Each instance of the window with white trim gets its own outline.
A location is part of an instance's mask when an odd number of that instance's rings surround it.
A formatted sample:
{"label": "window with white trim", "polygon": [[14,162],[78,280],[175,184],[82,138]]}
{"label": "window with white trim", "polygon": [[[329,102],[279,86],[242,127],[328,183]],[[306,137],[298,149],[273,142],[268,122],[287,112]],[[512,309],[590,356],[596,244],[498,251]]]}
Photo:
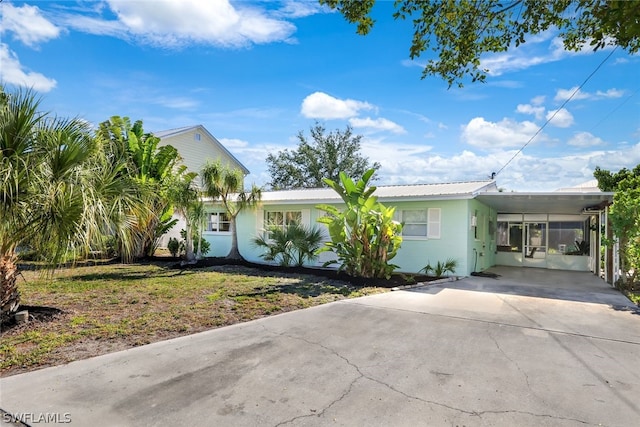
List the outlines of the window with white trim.
{"label": "window with white trim", "polygon": [[402,231],[403,237],[420,238],[427,239],[428,219],[428,214],[426,209],[417,209],[415,210],[403,210],[401,213],[401,220],[404,224]]}
{"label": "window with white trim", "polygon": [[224,212],[214,212],[210,213],[208,222],[207,231],[211,232],[215,232],[224,233],[230,231],[230,219],[228,213]]}
{"label": "window with white trim", "polygon": [[413,239],[440,239],[440,208],[429,208],[427,209],[407,209],[401,211],[401,220],[404,224],[402,234],[404,238]]}
{"label": "window with white trim", "polygon": [[265,211],[264,225],[265,229],[269,229],[273,227],[279,227],[283,229],[291,225],[295,224],[302,225],[302,212],[299,210],[295,211]]}

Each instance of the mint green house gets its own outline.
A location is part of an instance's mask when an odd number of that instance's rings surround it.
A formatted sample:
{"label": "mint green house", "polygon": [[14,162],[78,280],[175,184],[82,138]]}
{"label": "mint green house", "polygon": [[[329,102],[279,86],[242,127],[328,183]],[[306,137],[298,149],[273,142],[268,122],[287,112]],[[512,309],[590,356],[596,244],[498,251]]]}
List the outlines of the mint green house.
{"label": "mint green house", "polygon": [[[587,271],[600,274],[602,269],[614,271],[613,254],[606,250],[604,266],[600,262],[600,250],[606,226],[606,213],[613,194],[599,192],[594,189],[543,193],[508,193],[499,191],[494,180],[436,184],[378,186],[375,193],[385,205],[395,207],[398,220],[404,223],[402,247],[393,262],[404,272],[417,272],[427,264],[454,258],[457,262],[456,275],[467,275],[485,270],[496,265]],[[247,261],[262,262],[261,249],[252,245],[252,239],[265,231],[267,225],[286,226],[294,222],[309,226],[314,224],[325,227],[316,220],[324,213],[315,207],[319,204],[332,204],[340,208],[342,199],[331,189],[304,189],[299,190],[264,192],[259,209],[243,211],[238,218],[238,239],[240,251]],[[226,256],[230,247],[229,223],[223,211],[216,203],[208,203],[210,211],[208,224],[204,236],[211,244],[210,256]],[[324,253],[313,265],[318,266],[331,259],[332,253]]]}
{"label": "mint green house", "polygon": [[[404,223],[402,246],[394,261],[402,272],[418,272],[426,265],[449,259],[457,260],[456,275],[469,275],[497,265],[585,271],[604,276],[609,283],[614,283],[618,270],[616,249],[603,246],[603,237],[611,237],[607,224],[608,207],[612,202],[614,194],[601,192],[593,182],[586,185],[549,192],[500,192],[494,180],[434,184],[378,186],[375,194],[383,204],[396,207],[397,220]],[[324,213],[315,207],[320,204],[342,205],[339,197],[332,189],[302,189],[298,190],[264,192],[258,209],[242,211],[237,219],[238,247],[244,258],[251,262],[262,263],[261,250],[252,244],[253,239],[265,232],[266,226],[286,227],[293,223],[325,227],[316,220]],[[207,159],[217,159],[248,174],[248,170],[202,126],[198,125],[157,133],[163,144],[173,144],[182,155],[189,170],[198,172]],[[228,254],[231,244],[230,222],[226,214],[218,202],[210,200],[206,202],[208,213],[203,236],[212,246],[207,256],[222,257]],[[320,266],[332,257],[332,253],[323,253],[312,266]]]}
{"label": "mint green house", "polygon": [[[475,270],[481,271],[495,264],[495,231],[488,224],[495,224],[497,213],[488,206],[475,200],[475,193],[496,189],[494,181],[396,186],[378,186],[375,193],[381,202],[395,207],[398,220],[404,222],[403,245],[394,261],[404,272],[417,272],[427,264],[452,258],[458,261],[457,273],[466,275]],[[238,218],[238,239],[240,252],[248,261],[263,262],[260,256],[262,250],[253,246],[251,242],[256,235],[264,232],[265,225],[277,225],[285,227],[293,221],[307,226],[317,224],[320,228],[325,226],[317,223],[318,217],[324,213],[315,207],[322,203],[342,206],[340,197],[331,189],[305,189],[301,190],[264,192],[259,209],[242,212]],[[216,210],[212,204],[211,220],[203,236],[211,243],[212,251],[208,256],[225,256],[230,248],[230,235],[227,224],[221,226],[220,219],[224,217],[222,210]],[[332,253],[324,253],[314,264],[318,266],[331,259]]]}

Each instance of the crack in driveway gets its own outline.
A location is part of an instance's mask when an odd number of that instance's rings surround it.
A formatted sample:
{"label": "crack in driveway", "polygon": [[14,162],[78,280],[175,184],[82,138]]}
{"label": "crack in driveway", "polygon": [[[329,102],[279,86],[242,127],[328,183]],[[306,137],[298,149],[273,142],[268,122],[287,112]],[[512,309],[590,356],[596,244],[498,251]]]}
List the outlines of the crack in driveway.
{"label": "crack in driveway", "polygon": [[[487,410],[481,411],[473,410],[469,410],[426,399],[406,393],[390,384],[366,374],[361,371],[360,367],[334,349],[323,344],[283,332],[278,332],[271,330],[262,324],[262,328],[267,332],[275,335],[303,342],[323,349],[342,360],[356,371],[358,375],[349,384],[345,391],[338,397],[330,402],[321,410],[311,414],[299,415],[277,423],[275,427],[291,424],[298,420],[313,417],[320,418],[332,407],[348,396],[357,382],[363,378],[381,385],[394,392],[409,399],[444,408],[463,414],[483,419],[483,415],[513,413],[528,415],[536,417],[548,418],[567,421],[573,421],[587,425],[596,425],[583,420],[558,416],[549,414],[541,414],[525,411],[506,409],[508,410]],[[519,370],[526,376],[522,370],[518,367]]]}

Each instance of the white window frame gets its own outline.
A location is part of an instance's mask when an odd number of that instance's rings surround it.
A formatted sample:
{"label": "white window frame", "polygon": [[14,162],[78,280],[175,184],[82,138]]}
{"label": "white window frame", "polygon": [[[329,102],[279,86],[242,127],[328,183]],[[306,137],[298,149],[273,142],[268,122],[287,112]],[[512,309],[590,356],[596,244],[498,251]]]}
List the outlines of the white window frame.
{"label": "white window frame", "polygon": [[[426,209],[404,209],[400,211],[401,220],[404,224],[402,234],[404,240],[420,240],[441,239],[441,208],[428,208]],[[410,211],[419,211],[426,212],[426,221],[422,222],[413,222],[408,224],[422,225],[426,225],[426,235],[405,235],[407,222],[405,220],[405,212]]]}
{"label": "white window frame", "polygon": [[[231,234],[231,220],[228,213],[224,211],[215,211],[208,213],[208,218],[207,227],[205,232],[209,233],[220,234]],[[220,225],[226,223],[229,225],[228,230],[220,230]],[[221,221],[221,216],[223,215],[226,217],[226,221],[224,220]],[[213,228],[215,224],[215,229]]]}
{"label": "white window frame", "polygon": [[270,213],[281,213],[283,220],[282,229],[286,228],[290,224],[286,224],[286,218],[288,213],[300,213],[300,225],[308,227],[310,224],[310,209],[264,209],[263,211],[259,211],[258,214],[259,221],[258,222],[258,230],[259,234],[264,234],[266,237],[267,230],[272,224],[270,225],[267,220]]}
{"label": "white window frame", "polygon": [[[400,213],[401,221],[403,224],[402,237],[406,240],[426,240],[428,235],[428,209],[403,209]],[[413,235],[406,234],[407,230],[406,225],[423,225],[425,228],[425,235],[419,235],[411,234]],[[424,221],[407,222],[407,212],[420,212],[424,214]]]}

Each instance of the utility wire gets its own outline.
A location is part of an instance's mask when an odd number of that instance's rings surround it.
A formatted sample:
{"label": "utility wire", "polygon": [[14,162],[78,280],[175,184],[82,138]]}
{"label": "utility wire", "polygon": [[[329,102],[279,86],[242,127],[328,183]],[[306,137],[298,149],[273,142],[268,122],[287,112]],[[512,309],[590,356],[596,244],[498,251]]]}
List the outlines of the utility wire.
{"label": "utility wire", "polygon": [[492,175],[493,179],[502,172],[542,131],[555,117],[559,112],[584,86],[591,78],[613,54],[617,49],[617,45],[609,54],[589,75],[573,92],[553,114],[547,120],[526,143],[506,162],[504,166]]}
{"label": "utility wire", "polygon": [[637,88],[631,95],[627,97],[621,102],[612,110],[608,113],[589,130],[592,131],[601,124],[607,119],[614,113],[622,107],[627,102],[640,91],[640,88]]}

